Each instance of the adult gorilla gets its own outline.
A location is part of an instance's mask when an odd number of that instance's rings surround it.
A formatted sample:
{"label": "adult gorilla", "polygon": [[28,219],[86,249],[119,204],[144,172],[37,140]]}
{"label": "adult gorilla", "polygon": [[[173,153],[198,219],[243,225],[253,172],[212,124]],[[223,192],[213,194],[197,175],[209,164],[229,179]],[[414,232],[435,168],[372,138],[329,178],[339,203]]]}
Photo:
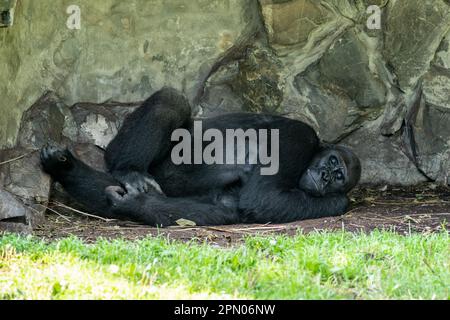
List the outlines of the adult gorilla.
{"label": "adult gorilla", "polygon": [[279,223],[312,218],[341,215],[346,211],[349,203],[346,193],[357,184],[361,171],[360,160],[348,149],[340,146],[322,145],[313,129],[302,122],[278,116],[240,113],[223,115],[202,120],[203,130],[214,128],[224,133],[226,129],[279,129],[279,172],[274,175],[260,175],[261,165],[248,163],[239,165],[219,164],[188,164],[174,165],[170,156],[172,147],[171,134],[176,128],[184,128],[192,132],[193,124],[190,107],[185,97],[174,89],[164,88],[154,94],[125,119],[122,127],[107,148],[105,157],[109,174],[96,171],[80,161],[68,150],[50,146],[41,149],[42,168],[64,187],[68,193],[87,208],[105,217],[136,220],[150,225],[166,226],[175,224],[178,219],[183,218],[193,221],[198,225],[209,225],[243,223]]}

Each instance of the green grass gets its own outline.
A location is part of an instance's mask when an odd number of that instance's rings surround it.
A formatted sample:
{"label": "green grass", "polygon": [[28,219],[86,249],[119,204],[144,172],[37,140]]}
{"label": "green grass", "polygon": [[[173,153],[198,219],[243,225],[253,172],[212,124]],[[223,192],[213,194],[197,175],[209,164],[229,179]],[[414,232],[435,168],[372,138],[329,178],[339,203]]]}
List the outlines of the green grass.
{"label": "green grass", "polygon": [[332,233],[316,233],[291,237],[249,237],[242,246],[227,248],[215,247],[205,244],[173,242],[163,238],[150,238],[138,241],[100,240],[93,244],[86,244],[76,238],[69,238],[55,242],[47,243],[32,237],[22,237],[11,235],[0,236],[0,299],[192,299],[215,298],[308,299],[450,299],[450,237],[446,231],[438,234],[402,236],[387,232],[376,231],[370,234]]}

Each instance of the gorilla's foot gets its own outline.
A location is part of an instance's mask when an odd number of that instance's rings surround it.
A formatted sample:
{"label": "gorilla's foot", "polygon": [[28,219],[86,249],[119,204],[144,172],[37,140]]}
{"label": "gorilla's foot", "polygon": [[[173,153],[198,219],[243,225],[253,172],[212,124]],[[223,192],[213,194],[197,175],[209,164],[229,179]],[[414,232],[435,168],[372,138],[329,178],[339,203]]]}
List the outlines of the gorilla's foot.
{"label": "gorilla's foot", "polygon": [[51,175],[59,174],[72,168],[73,164],[73,157],[69,150],[61,148],[54,146],[47,146],[41,149],[40,155],[41,163],[44,171]]}
{"label": "gorilla's foot", "polygon": [[164,194],[160,186],[152,176],[146,173],[142,173],[134,171],[128,172],[113,172],[114,178],[118,180],[122,185],[129,189],[129,186],[141,193],[155,193],[159,194],[164,195]]}

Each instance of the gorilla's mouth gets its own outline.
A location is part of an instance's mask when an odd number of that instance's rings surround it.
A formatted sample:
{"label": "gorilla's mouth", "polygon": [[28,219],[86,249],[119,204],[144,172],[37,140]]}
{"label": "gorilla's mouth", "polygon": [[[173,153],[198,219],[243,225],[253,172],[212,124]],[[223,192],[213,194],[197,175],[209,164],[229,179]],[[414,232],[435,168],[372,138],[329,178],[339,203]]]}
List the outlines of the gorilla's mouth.
{"label": "gorilla's mouth", "polygon": [[313,183],[315,187],[317,192],[321,193],[321,189],[318,184],[314,177],[311,173],[311,170],[309,169],[308,168],[307,173],[309,177]]}

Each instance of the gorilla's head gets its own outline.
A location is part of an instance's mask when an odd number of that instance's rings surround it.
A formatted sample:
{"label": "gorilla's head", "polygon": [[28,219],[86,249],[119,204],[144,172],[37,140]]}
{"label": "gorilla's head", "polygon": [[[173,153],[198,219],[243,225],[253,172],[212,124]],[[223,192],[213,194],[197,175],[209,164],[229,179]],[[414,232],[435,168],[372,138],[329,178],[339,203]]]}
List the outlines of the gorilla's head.
{"label": "gorilla's head", "polygon": [[299,184],[300,189],[304,190],[313,195],[318,196],[323,196],[327,194],[346,193],[352,189],[359,181],[361,174],[361,165],[359,160],[355,154],[347,147],[334,145],[326,147],[315,156],[301,178]]}

